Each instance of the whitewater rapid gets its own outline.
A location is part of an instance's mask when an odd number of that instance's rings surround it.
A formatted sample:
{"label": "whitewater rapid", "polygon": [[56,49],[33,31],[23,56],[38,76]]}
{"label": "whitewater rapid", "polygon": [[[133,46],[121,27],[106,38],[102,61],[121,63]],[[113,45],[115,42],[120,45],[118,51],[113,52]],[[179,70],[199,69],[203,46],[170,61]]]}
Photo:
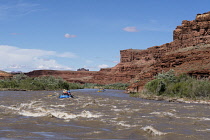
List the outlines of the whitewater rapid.
{"label": "whitewater rapid", "polygon": [[98,93],[97,90],[91,89],[85,89],[81,90],[72,90],[72,94],[74,94],[76,98],[60,99],[57,97],[62,91],[1,91],[0,94],[1,101],[0,108],[0,139],[81,139],[169,139],[173,140],[182,139],[208,139],[210,136],[210,106],[206,105],[179,103],[172,103],[161,101],[155,101],[132,98],[120,90],[107,90],[102,93]]}

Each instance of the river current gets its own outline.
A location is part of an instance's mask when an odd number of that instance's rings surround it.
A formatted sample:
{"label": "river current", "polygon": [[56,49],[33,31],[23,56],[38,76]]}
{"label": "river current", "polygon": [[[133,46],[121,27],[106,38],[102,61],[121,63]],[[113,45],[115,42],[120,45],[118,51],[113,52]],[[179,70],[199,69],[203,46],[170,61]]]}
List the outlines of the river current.
{"label": "river current", "polygon": [[126,94],[121,90],[107,90],[104,92],[99,92],[95,89],[81,89],[79,90],[72,90],[73,98],[58,99],[58,95],[62,91],[0,91],[0,140],[42,139],[46,140],[57,139],[84,139],[93,140],[97,139],[104,140],[122,140],[126,139],[139,140],[200,140],[210,139],[210,105],[179,103],[173,103],[162,101],[156,101],[133,98]]}

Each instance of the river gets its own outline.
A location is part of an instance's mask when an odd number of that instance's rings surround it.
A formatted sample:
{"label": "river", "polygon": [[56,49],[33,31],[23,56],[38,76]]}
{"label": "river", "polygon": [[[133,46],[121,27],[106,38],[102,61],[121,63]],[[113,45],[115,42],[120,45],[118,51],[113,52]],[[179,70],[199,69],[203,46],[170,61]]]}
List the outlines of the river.
{"label": "river", "polygon": [[174,103],[163,101],[157,101],[147,100],[130,97],[121,90],[107,90],[104,92],[99,92],[95,89],[82,89],[78,90],[72,90],[73,98],[58,99],[58,95],[62,91],[0,91],[0,97],[1,101],[0,108],[0,140],[42,139],[46,140],[57,139],[84,139],[93,140],[97,139],[104,140],[122,140],[126,139],[139,140],[180,140],[206,140],[210,138],[210,106],[198,104]]}

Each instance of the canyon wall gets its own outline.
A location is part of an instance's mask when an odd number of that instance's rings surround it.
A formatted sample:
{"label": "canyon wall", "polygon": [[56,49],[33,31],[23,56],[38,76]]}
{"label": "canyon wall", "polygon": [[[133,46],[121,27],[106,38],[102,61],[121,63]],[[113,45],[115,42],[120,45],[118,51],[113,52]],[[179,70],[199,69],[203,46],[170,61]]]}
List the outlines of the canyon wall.
{"label": "canyon wall", "polygon": [[89,83],[107,84],[116,83],[132,83],[128,90],[132,92],[136,92],[141,91],[145,83],[152,79],[158,73],[172,69],[174,69],[177,74],[186,73],[193,76],[199,77],[209,77],[210,71],[210,12],[202,14],[197,14],[195,20],[189,21],[186,20],[182,21],[182,25],[176,27],[173,33],[173,41],[169,43],[164,44],[160,46],[154,46],[149,48],[145,50],[129,49],[120,51],[121,60],[119,64],[112,68],[101,69],[101,70],[96,72],[90,71],[33,71],[26,74],[32,76],[52,75],[59,76],[70,82]]}

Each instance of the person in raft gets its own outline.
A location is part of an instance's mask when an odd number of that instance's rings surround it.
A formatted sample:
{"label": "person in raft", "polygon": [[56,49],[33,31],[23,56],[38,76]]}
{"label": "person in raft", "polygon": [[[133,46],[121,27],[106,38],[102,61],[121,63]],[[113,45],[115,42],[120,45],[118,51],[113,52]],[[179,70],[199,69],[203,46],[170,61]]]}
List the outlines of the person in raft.
{"label": "person in raft", "polygon": [[70,90],[68,90],[64,89],[63,91],[63,95],[67,95],[73,98],[73,95],[72,95]]}
{"label": "person in raft", "polygon": [[72,95],[70,90],[67,91],[69,96],[73,98],[73,95]]}
{"label": "person in raft", "polygon": [[68,93],[66,89],[63,89],[63,95],[68,95]]}

